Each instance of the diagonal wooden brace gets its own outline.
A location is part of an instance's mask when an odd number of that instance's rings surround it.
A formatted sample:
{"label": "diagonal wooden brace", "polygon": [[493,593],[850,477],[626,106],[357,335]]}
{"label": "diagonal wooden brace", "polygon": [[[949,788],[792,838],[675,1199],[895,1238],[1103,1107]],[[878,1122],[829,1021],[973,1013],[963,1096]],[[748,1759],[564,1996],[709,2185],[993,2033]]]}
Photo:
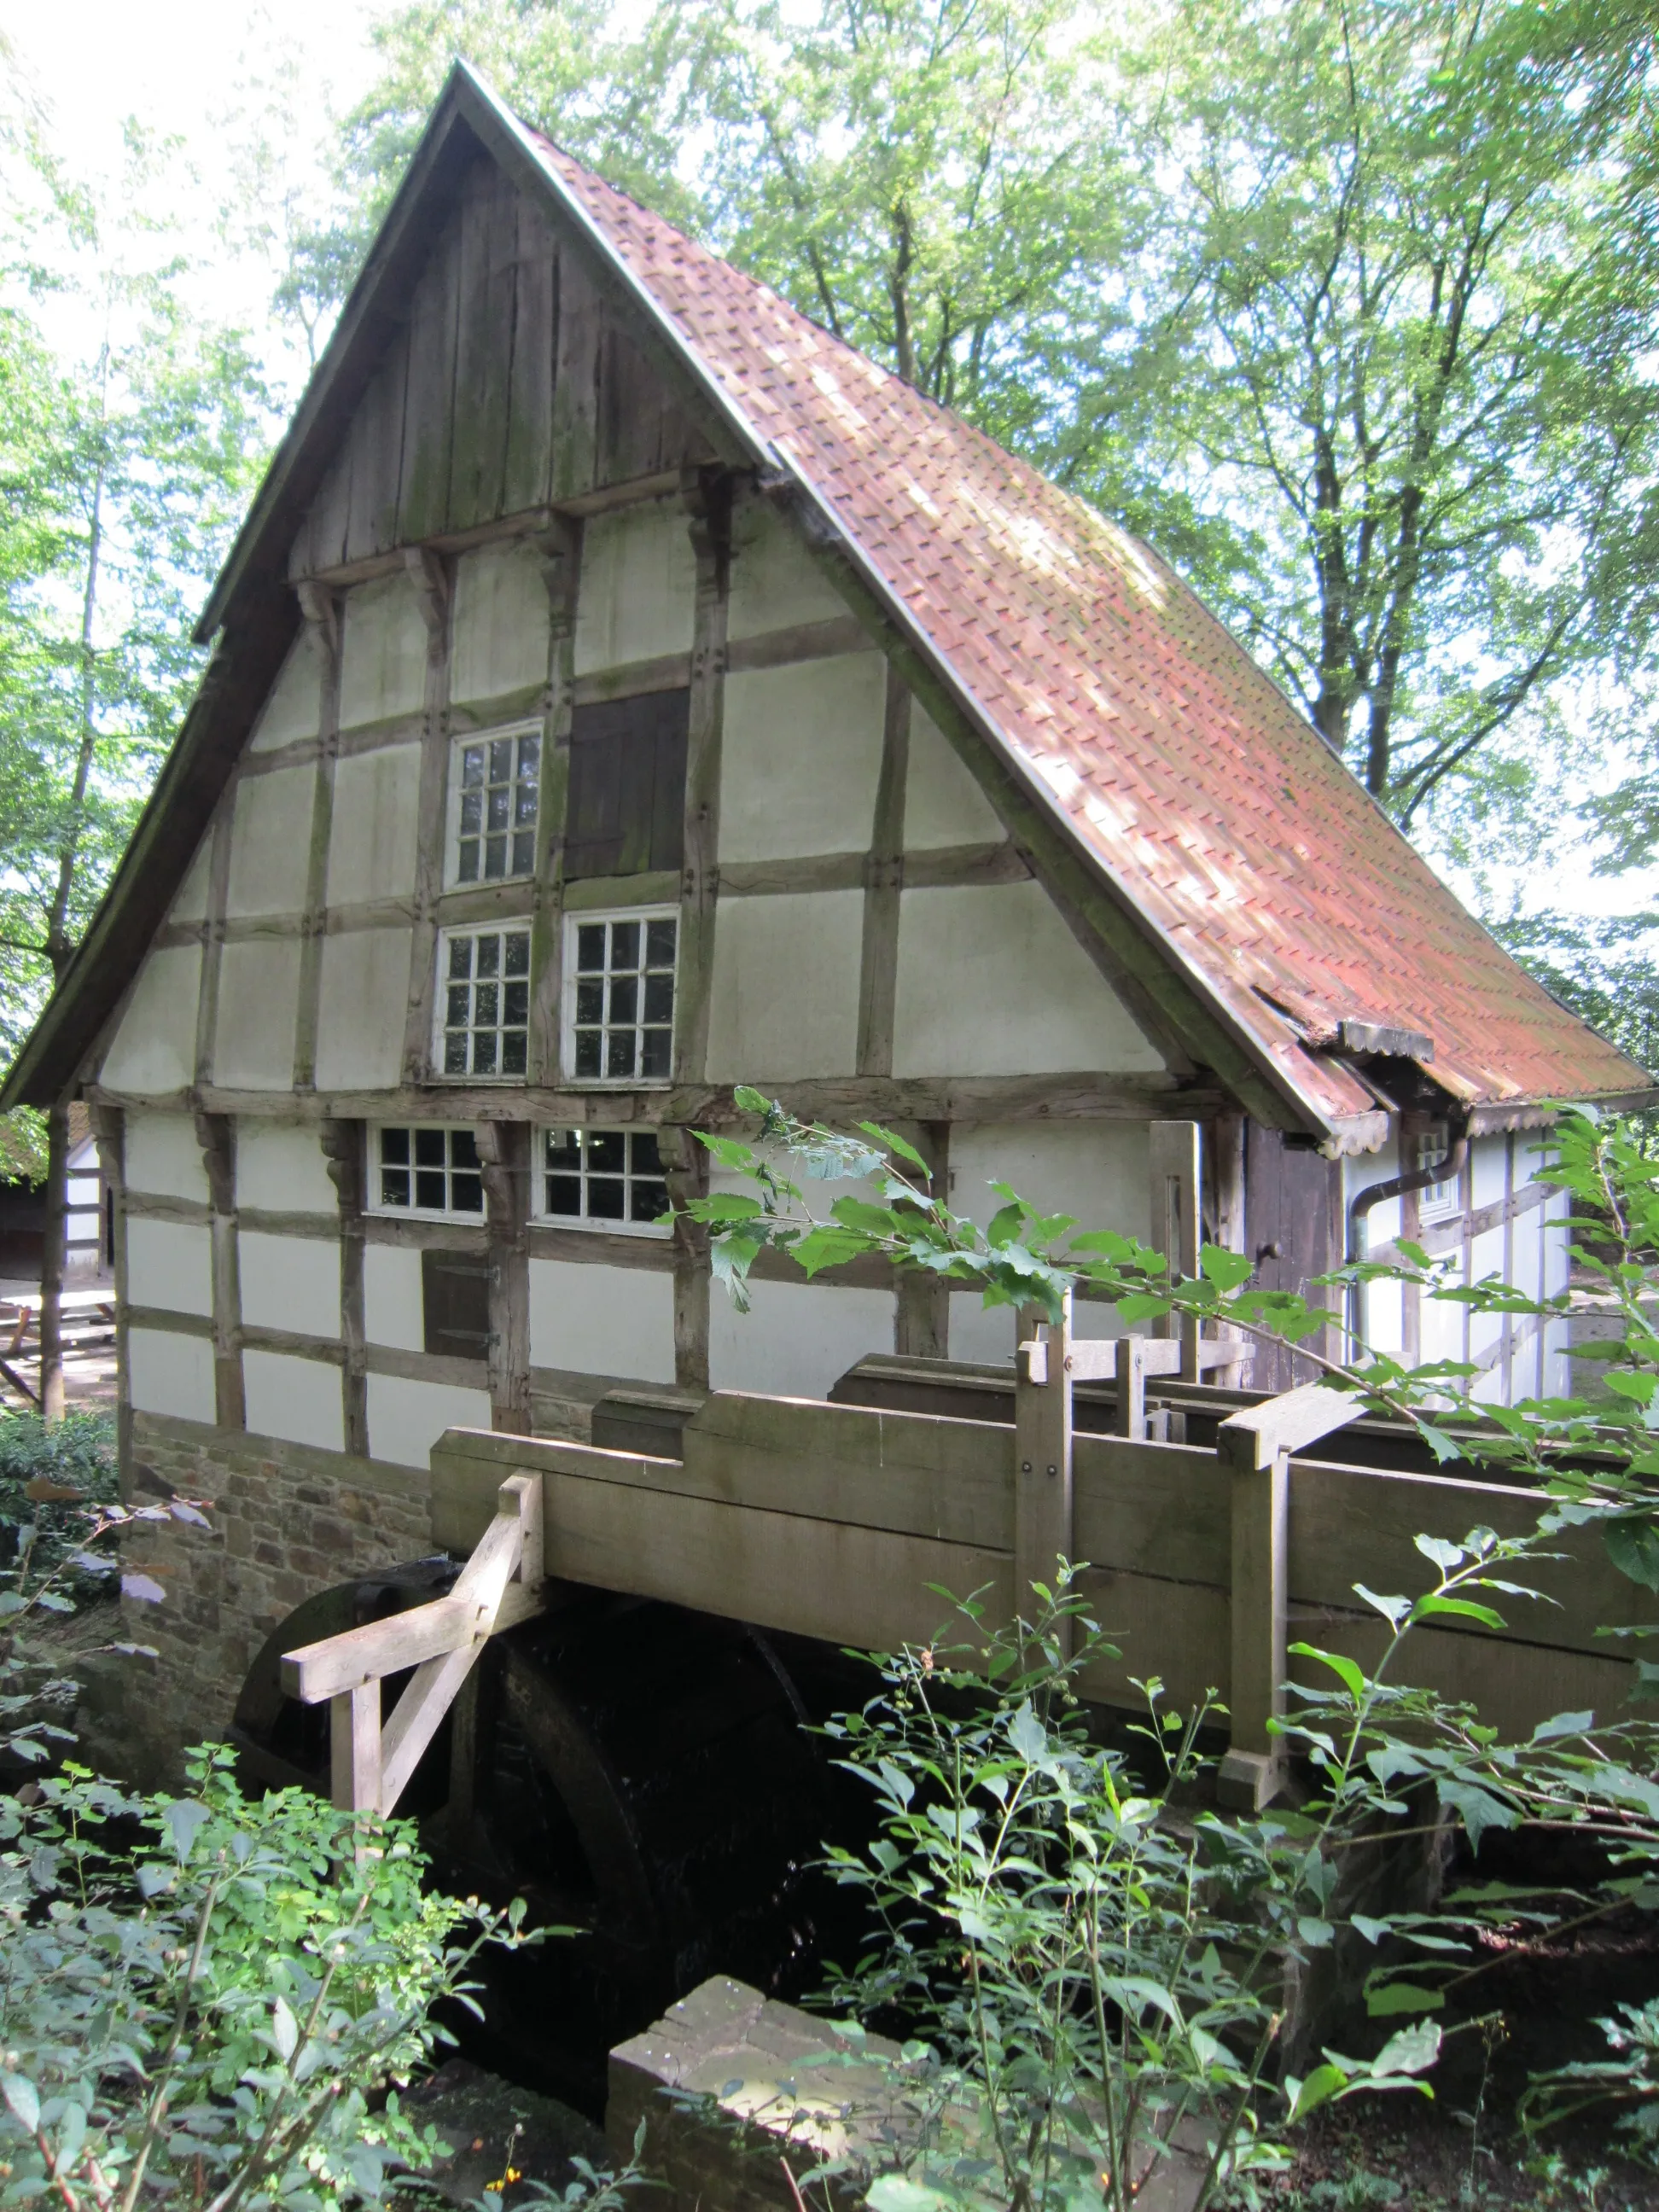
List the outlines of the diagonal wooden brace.
{"label": "diagonal wooden brace", "polygon": [[[289,1653],[281,1663],[283,1688],[306,1704],[331,1701],[331,1795],[341,1809],[391,1813],[489,1637],[539,1613],[545,1605],[542,1477],[535,1474],[514,1475],[500,1485],[495,1516],[447,1596]],[[383,1727],[380,1718],[380,1680],[414,1666],[416,1672]]]}

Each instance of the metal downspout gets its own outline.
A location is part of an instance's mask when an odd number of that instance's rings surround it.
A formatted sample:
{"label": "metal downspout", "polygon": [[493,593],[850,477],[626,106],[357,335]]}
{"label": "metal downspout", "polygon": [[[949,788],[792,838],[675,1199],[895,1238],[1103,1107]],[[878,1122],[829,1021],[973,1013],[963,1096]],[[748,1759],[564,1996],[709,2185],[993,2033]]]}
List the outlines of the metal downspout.
{"label": "metal downspout", "polygon": [[[1346,1210],[1346,1263],[1351,1266],[1364,1261],[1367,1256],[1369,1213],[1376,1205],[1462,1173],[1468,1157],[1470,1138],[1468,1115],[1455,1128],[1447,1156],[1436,1164],[1365,1186],[1353,1196]],[[1358,1281],[1350,1285],[1348,1298],[1348,1328],[1351,1357],[1358,1358],[1368,1341],[1368,1285]]]}

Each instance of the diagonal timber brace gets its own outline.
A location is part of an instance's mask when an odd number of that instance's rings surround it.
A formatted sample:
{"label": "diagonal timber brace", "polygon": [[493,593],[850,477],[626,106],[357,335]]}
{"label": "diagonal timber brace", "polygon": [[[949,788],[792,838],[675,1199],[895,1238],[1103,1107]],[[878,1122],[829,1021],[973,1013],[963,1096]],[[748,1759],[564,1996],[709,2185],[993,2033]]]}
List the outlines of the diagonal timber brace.
{"label": "diagonal timber brace", "polygon": [[[520,1473],[501,1483],[494,1519],[447,1596],[299,1649],[281,1661],[283,1690],[307,1705],[331,1704],[331,1801],[342,1809],[391,1814],[446,1713],[491,1637],[544,1611],[549,1595],[544,1574],[542,1476]],[[380,1717],[381,1680],[413,1667],[414,1674],[384,1725]]]}

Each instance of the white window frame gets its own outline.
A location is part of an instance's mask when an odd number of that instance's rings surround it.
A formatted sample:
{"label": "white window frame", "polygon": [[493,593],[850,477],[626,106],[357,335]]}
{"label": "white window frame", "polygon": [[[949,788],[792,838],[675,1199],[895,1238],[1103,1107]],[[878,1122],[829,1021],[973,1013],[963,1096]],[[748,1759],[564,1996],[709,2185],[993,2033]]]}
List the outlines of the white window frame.
{"label": "white window frame", "polygon": [[[545,725],[541,718],[532,716],[483,730],[458,734],[452,738],[448,762],[444,857],[444,888],[467,890],[511,882],[532,881],[536,866],[535,849],[540,830],[540,805],[546,747]],[[534,735],[539,744],[537,778],[537,820],[531,831],[532,848],[530,867],[524,870],[510,869],[501,877],[479,876],[463,881],[459,872],[461,834],[462,765],[465,749],[510,738],[516,746],[519,738]],[[510,824],[507,833],[510,842],[514,832]],[[487,832],[480,830],[480,842]]]}
{"label": "white window frame", "polygon": [[[1437,1223],[1459,1217],[1462,1210],[1460,1170],[1438,1181],[1424,1185],[1417,1193],[1419,1219],[1423,1224]],[[1438,1163],[1449,1159],[1452,1150],[1449,1130],[1443,1124],[1418,1133],[1413,1139],[1413,1171],[1431,1164],[1430,1153],[1436,1152]]]}
{"label": "white window frame", "polygon": [[[629,1090],[668,1088],[672,1083],[672,1061],[680,1012],[678,969],[680,909],[677,905],[661,905],[565,910],[562,928],[562,973],[561,995],[561,1066],[565,1083],[589,1090]],[[675,924],[672,1012],[670,1023],[670,1070],[665,1075],[647,1077],[639,1073],[619,1076],[580,1074],[576,1068],[576,1013],[580,933],[582,927],[638,921],[644,930],[651,922],[668,920]],[[644,1025],[641,1020],[635,1024],[636,1034]],[[605,970],[608,989],[611,971]]]}
{"label": "white window frame", "polygon": [[[434,1080],[450,1083],[523,1085],[527,1082],[533,956],[532,917],[514,915],[489,921],[453,925],[439,930],[435,956],[431,1048],[431,1066]],[[522,934],[526,942],[526,966],[523,976],[508,977],[504,969],[496,981],[504,990],[508,982],[523,982],[526,993],[526,1068],[482,1072],[449,1070],[446,1065],[450,957],[450,945],[458,940]],[[498,1039],[506,1025],[499,1022],[494,1027]],[[476,973],[467,980],[474,988],[477,981]],[[470,1024],[466,1034],[475,1036],[477,1030]]]}
{"label": "white window frame", "polygon": [[[632,1142],[639,1137],[658,1138],[659,1133],[652,1127],[561,1124],[535,1126],[531,1219],[538,1224],[585,1233],[620,1235],[662,1240],[672,1236],[672,1224],[550,1212],[546,1206],[546,1178],[550,1170],[547,1158],[548,1138],[572,1133],[580,1139],[615,1135],[625,1139],[625,1164],[622,1178],[625,1203],[636,1181],[666,1182],[664,1169],[636,1176],[632,1166]],[[586,1170],[581,1172],[585,1200],[588,1178]]]}
{"label": "white window frame", "polygon": [[[369,1123],[367,1132],[368,1156],[366,1164],[365,1211],[383,1218],[454,1223],[484,1227],[487,1220],[487,1205],[480,1177],[481,1204],[477,1211],[447,1205],[441,1209],[414,1204],[415,1139],[421,1133],[434,1131],[443,1134],[447,1158],[443,1170],[447,1191],[456,1170],[448,1161],[450,1135],[462,1133],[472,1138],[476,1152],[476,1125],[467,1122],[457,1123],[422,1121]],[[384,1132],[406,1130],[410,1137],[411,1203],[408,1206],[384,1201],[381,1194],[382,1155],[381,1141]],[[471,1174],[471,1170],[464,1166],[458,1171]]]}

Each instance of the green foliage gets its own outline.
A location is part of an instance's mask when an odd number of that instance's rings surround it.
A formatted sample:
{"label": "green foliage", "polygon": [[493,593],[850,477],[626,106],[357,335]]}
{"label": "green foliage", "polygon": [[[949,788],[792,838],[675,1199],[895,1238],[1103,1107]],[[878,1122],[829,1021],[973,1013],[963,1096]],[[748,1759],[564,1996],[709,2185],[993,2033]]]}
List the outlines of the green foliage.
{"label": "green foliage", "polygon": [[1189,1810],[1200,1730],[1221,1709],[1211,1699],[1183,1718],[1164,1710],[1160,1683],[1148,1680],[1137,1768],[1090,1740],[1078,1717],[1077,1680],[1091,1662],[1113,1656],[1066,1572],[1035,1620],[981,1641],[979,1603],[963,1606],[972,1642],[881,1659],[882,1691],[827,1731],[876,1803],[879,1832],[866,1853],[832,1852],[837,1877],[867,1893],[881,1935],[878,1948],[831,1993],[861,2013],[895,2004],[922,2030],[896,2069],[905,2118],[890,2125],[868,2202],[890,2209],[1023,2205],[1036,2212],[1103,2202],[1123,2212],[1171,2157],[1186,2166],[1194,2212],[1287,2161],[1284,2132],[1322,2105],[1367,2090],[1421,2090],[1442,2039],[1433,2023],[1403,2027],[1368,2061],[1326,2051],[1309,2075],[1272,2087],[1280,2025],[1277,1974],[1283,1960],[1328,1944],[1338,1869],[1328,1849],[1336,1814],[1233,1820]]}
{"label": "green foliage", "polygon": [[49,1430],[36,1413],[19,1413],[0,1417],[0,1564],[22,1565],[26,1572],[37,1579],[54,1575],[70,1553],[82,1550],[87,1540],[88,1508],[112,1504],[119,1494],[113,1421],[106,1413],[74,1411]]}
{"label": "green foliage", "polygon": [[434,2135],[403,2111],[398,2092],[441,2039],[428,2014],[439,1998],[465,1995],[471,1966],[484,1942],[520,1943],[519,1910],[500,1917],[422,1888],[422,1865],[407,1825],[341,1814],[301,1790],[244,1800],[229,1775],[230,1753],[215,1747],[192,1754],[191,1797],[133,1797],[76,1768],[42,1783],[34,1804],[0,1800],[0,1911],[8,1971],[0,1988],[0,2043],[5,2051],[0,2130],[13,2200],[50,2193],[70,2212],[127,2212],[150,2202],[221,2212],[384,2203],[398,2163],[418,2169],[431,2161]]}

